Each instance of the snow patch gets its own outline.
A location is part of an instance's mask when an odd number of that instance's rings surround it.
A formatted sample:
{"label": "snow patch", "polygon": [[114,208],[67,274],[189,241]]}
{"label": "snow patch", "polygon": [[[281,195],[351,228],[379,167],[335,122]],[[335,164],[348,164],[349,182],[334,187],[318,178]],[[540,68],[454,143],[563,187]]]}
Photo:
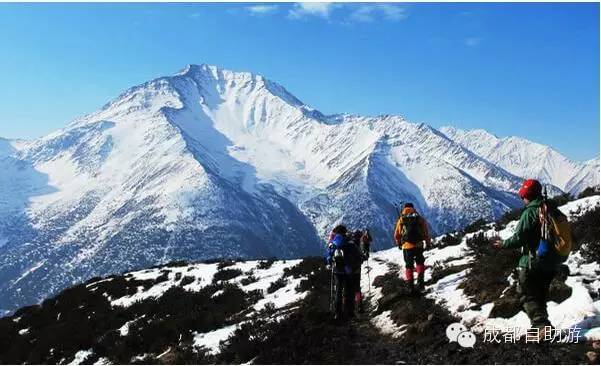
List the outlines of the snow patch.
{"label": "snow patch", "polygon": [[234,333],[237,328],[237,325],[231,325],[210,332],[204,333],[200,333],[194,332],[194,346],[199,347],[203,347],[207,349],[210,354],[214,355],[219,353],[219,345],[221,341],[225,341]]}
{"label": "snow patch", "polygon": [[92,348],[87,350],[81,350],[79,351],[75,354],[73,360],[67,365],[79,365],[83,363],[87,358],[93,354]]}

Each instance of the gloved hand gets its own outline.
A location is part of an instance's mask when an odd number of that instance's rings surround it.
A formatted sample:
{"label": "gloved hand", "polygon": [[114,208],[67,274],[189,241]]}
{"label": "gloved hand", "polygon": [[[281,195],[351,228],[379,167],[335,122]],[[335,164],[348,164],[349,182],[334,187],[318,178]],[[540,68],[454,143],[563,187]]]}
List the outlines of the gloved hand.
{"label": "gloved hand", "polygon": [[331,264],[327,264],[326,267],[326,268],[328,271],[331,270],[332,267]]}
{"label": "gloved hand", "polygon": [[428,250],[432,248],[432,244],[431,240],[426,240],[424,247],[424,250]]}

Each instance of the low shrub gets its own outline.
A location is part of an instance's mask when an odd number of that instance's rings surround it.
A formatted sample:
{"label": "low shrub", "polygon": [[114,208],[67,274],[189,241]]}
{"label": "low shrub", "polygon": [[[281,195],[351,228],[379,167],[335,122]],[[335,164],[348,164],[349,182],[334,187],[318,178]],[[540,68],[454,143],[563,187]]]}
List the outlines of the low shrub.
{"label": "low shrub", "polygon": [[476,232],[480,230],[486,229],[488,223],[485,219],[481,218],[467,225],[463,230],[463,233],[466,234]]}
{"label": "low shrub", "polygon": [[227,281],[242,275],[242,270],[234,268],[230,268],[226,269],[223,269],[215,273],[213,280],[214,283],[220,281]]}
{"label": "low shrub", "polygon": [[267,293],[271,294],[271,293],[275,292],[280,289],[286,286],[288,282],[285,278],[282,277],[275,281],[271,283],[269,287],[267,289]]}
{"label": "low shrub", "polygon": [[258,280],[255,276],[251,275],[249,275],[241,280],[240,283],[244,286],[246,286],[252,283],[254,283],[258,281]]}
{"label": "low shrub", "polygon": [[220,270],[224,268],[232,266],[236,264],[236,262],[232,260],[224,260],[220,262],[219,262],[217,266],[217,269]]}
{"label": "low shrub", "polygon": [[590,263],[595,262],[599,262],[600,232],[599,219],[600,221],[600,210],[598,206],[594,209],[588,211],[571,222],[571,225],[574,242],[574,251],[580,250],[582,255],[586,262]]}
{"label": "low shrub", "polygon": [[271,268],[276,259],[274,258],[270,258],[270,259],[259,261],[257,268],[263,270]]}
{"label": "low shrub", "polygon": [[579,199],[588,197],[592,196],[596,196],[600,195],[600,186],[597,186],[593,187],[588,187],[579,193],[578,198]]}
{"label": "low shrub", "polygon": [[434,243],[435,247],[440,248],[445,248],[445,247],[457,245],[461,243],[461,235],[455,234],[445,234],[445,235]]}
{"label": "low shrub", "polygon": [[181,280],[179,284],[181,286],[185,286],[194,282],[196,278],[193,276],[184,276]]}

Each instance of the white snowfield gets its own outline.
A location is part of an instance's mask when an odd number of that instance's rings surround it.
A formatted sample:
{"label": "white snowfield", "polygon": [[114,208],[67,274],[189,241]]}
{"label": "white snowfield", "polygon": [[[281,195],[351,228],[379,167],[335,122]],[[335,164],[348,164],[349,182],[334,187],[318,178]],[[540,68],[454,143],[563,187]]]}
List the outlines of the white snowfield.
{"label": "white snowfield", "polygon": [[[581,337],[597,341],[600,336],[600,302],[591,297],[591,293],[599,294],[599,262],[585,263],[580,254],[576,252],[571,254],[566,264],[570,267],[571,273],[566,282],[573,292],[569,298],[558,304],[552,301],[548,302],[549,319],[555,327],[562,329],[579,328]],[[458,287],[468,273],[469,268],[460,272],[446,276],[428,287],[426,296],[447,307],[453,315],[459,317],[464,324],[477,333],[484,333],[485,329],[496,329],[501,331],[514,330],[516,335],[521,336],[530,328],[530,322],[526,314],[522,311],[509,319],[488,317],[494,303],[482,305],[479,310],[470,310],[475,304]],[[460,244],[439,249],[435,248],[426,252],[426,282],[431,278],[431,266],[438,262],[448,266],[470,263],[474,258],[466,244],[466,238],[478,234],[478,232],[466,236]],[[388,272],[388,263],[394,263],[400,266],[399,277],[403,277],[404,263],[401,251],[396,248],[374,253],[370,261],[372,281],[375,276]],[[572,219],[594,208],[599,206],[599,195],[573,201],[559,208]],[[381,329],[384,333],[399,336],[403,334],[403,325],[394,324],[389,316],[390,312],[385,312],[372,320],[373,324]],[[499,235],[504,239],[511,236],[516,225],[517,221],[508,224],[504,230],[497,232],[493,230],[481,231],[488,237]],[[376,305],[382,296],[379,290],[374,291],[372,286],[372,304]],[[362,286],[365,292],[368,280],[364,274]]]}

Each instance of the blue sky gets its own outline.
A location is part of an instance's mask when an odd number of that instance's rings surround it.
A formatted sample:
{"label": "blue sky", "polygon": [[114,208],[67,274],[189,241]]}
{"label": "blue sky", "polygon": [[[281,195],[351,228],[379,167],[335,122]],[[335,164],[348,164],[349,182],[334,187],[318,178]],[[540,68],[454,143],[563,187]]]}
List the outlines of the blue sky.
{"label": "blue sky", "polygon": [[584,160],[599,154],[599,4],[184,4],[166,4],[0,4],[0,67],[2,71],[0,136],[33,138],[62,127],[75,117],[94,111],[128,87],[160,76],[174,73],[189,63],[210,63],[235,70],[258,72],[283,85],[301,100],[325,113],[400,114],[412,121],[430,123],[434,128],[449,124],[462,128],[484,128],[500,136],[517,135],[552,146],[573,159]]}

